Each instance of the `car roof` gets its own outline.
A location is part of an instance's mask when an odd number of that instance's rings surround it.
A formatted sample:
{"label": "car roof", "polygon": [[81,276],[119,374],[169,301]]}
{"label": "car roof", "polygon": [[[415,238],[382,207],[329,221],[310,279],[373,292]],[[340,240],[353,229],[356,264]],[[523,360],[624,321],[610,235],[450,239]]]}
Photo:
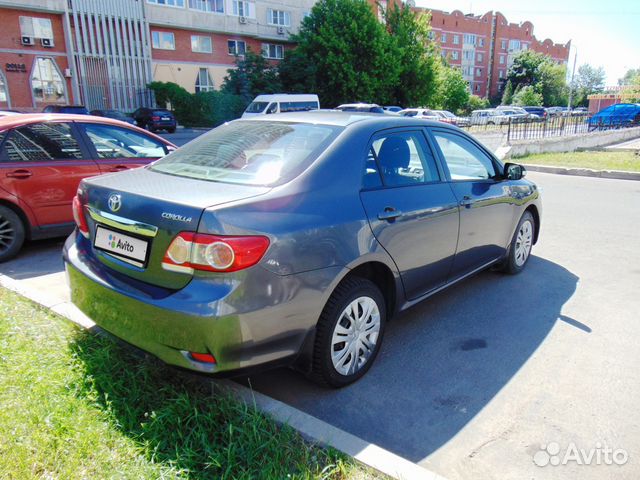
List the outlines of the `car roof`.
{"label": "car roof", "polygon": [[450,127],[446,124],[441,122],[419,119],[397,115],[382,115],[374,113],[332,110],[311,110],[313,111],[284,113],[252,117],[235,121],[252,122],[252,121],[271,122],[280,122],[303,123],[320,124],[347,127],[354,124],[367,124],[382,128],[389,128],[401,126],[433,126],[456,129],[456,127]]}
{"label": "car roof", "polygon": [[161,137],[122,121],[106,117],[89,115],[52,113],[35,113],[31,114],[22,114],[12,115],[4,117],[0,117],[0,131],[21,126],[28,124],[40,122],[55,121],[62,121],[90,123],[95,123],[111,125],[132,129],[148,134],[168,145],[175,146],[174,144]]}

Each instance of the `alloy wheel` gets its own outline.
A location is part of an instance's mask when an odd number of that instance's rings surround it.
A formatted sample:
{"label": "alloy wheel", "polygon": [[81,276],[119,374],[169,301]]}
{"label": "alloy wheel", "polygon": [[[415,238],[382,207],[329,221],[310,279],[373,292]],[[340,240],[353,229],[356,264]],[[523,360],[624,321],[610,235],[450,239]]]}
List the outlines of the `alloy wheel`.
{"label": "alloy wheel", "polygon": [[515,249],[515,262],[518,267],[521,267],[527,260],[531,250],[533,235],[533,227],[531,221],[525,220],[521,225],[516,238]]}
{"label": "alloy wheel", "polygon": [[14,227],[8,219],[0,215],[0,254],[5,252],[11,248],[15,240],[16,234]]}

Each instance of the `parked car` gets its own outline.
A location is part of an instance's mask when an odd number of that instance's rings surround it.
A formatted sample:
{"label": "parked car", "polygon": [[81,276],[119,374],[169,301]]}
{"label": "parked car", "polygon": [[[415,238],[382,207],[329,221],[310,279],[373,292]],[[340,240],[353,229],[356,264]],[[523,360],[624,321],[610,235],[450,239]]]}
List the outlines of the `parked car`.
{"label": "parked car", "polygon": [[336,106],[336,110],[356,112],[381,113],[385,113],[382,107],[376,104],[358,103],[353,103],[351,104],[343,104],[337,107]]}
{"label": "parked car", "polygon": [[496,123],[508,123],[510,122],[515,123],[524,122],[528,120],[538,116],[529,113],[521,107],[515,106],[498,106],[496,110],[498,117],[496,117]]}
{"label": "parked car", "polygon": [[102,328],[174,365],[203,372],[226,375],[279,365],[293,365],[321,384],[340,387],[359,379],[371,366],[379,350],[389,317],[490,265],[514,274],[524,269],[540,229],[540,193],[520,165],[504,164],[466,132],[446,124],[405,117],[320,111],[257,117],[225,123],[145,168],[82,181],[74,203],[78,228],[66,241],[63,253],[73,302]]}
{"label": "parked car", "polygon": [[85,106],[79,105],[48,105],[43,109],[43,113],[59,113],[68,114],[87,115],[90,113]]}
{"label": "parked car", "polygon": [[444,110],[434,110],[434,113],[438,116],[440,121],[461,127],[469,126],[470,122],[468,118],[460,117],[457,116],[451,112]]}
{"label": "parked car", "polygon": [[114,119],[126,122],[131,124],[135,124],[135,121],[132,116],[126,114],[118,110],[113,110],[108,109],[104,110],[92,110],[90,113],[91,115],[105,117]]}
{"label": "parked car", "polygon": [[535,115],[535,119],[539,120],[543,120],[546,119],[548,114],[546,109],[544,107],[538,106],[524,106],[523,109],[524,110],[531,115]]}
{"label": "parked car", "polygon": [[21,113],[18,112],[9,110],[0,110],[0,117],[4,117],[13,115],[17,115]]}
{"label": "parked car", "polygon": [[260,95],[256,97],[243,113],[242,118],[246,118],[257,115],[268,114],[315,110],[320,108],[319,96],[315,94],[269,94],[267,95]]}
{"label": "parked car", "polygon": [[122,122],[100,117],[62,114],[23,114],[0,118],[0,262],[10,259],[17,254],[25,240],[67,235],[73,228],[72,200],[82,178],[142,166],[164,155],[176,146],[154,135]]}
{"label": "parked car", "polygon": [[490,124],[495,125],[501,122],[501,120],[497,119],[499,115],[495,109],[482,109],[480,110],[475,110],[471,112],[470,121],[470,125],[486,125]]}
{"label": "parked car", "polygon": [[571,115],[584,115],[588,113],[588,109],[585,107],[577,107],[573,109],[572,108]]}
{"label": "parked car", "polygon": [[568,110],[569,109],[565,106],[554,106],[550,107],[547,107],[547,111],[548,115],[555,116],[562,116],[566,114]]}
{"label": "parked car", "polygon": [[399,111],[398,113],[402,116],[437,121],[442,118],[434,111],[429,109],[421,108],[410,108]]}
{"label": "parked car", "polygon": [[622,103],[612,105],[600,111],[587,119],[589,130],[599,129],[620,128],[640,125],[640,103]]}
{"label": "parked car", "polygon": [[383,109],[388,112],[398,113],[399,112],[402,110],[402,107],[398,106],[384,106]]}
{"label": "parked car", "polygon": [[155,132],[159,130],[165,130],[170,133],[175,133],[177,126],[177,122],[173,113],[165,109],[143,107],[136,110],[132,115],[138,127],[146,129],[152,132]]}

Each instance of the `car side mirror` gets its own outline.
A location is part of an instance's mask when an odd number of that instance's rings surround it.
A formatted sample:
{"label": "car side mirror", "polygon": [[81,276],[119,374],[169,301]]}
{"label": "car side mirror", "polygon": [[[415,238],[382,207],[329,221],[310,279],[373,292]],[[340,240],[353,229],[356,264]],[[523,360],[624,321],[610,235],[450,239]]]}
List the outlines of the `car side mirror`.
{"label": "car side mirror", "polygon": [[511,180],[520,180],[526,176],[526,169],[521,165],[513,163],[506,163],[504,166],[504,172],[503,174],[504,178]]}

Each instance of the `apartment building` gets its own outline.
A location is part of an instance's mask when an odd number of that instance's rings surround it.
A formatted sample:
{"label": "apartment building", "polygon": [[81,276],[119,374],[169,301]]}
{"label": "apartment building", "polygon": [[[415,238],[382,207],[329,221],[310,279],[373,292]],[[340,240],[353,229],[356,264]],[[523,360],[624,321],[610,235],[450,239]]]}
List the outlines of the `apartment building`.
{"label": "apartment building", "polygon": [[549,39],[540,42],[534,35],[534,26],[528,21],[517,24],[508,22],[504,15],[498,12],[488,12],[482,15],[465,14],[458,10],[447,12],[425,8],[413,8],[417,12],[425,12],[430,14],[433,39],[439,44],[443,56],[447,58],[450,64],[461,68],[464,77],[469,83],[471,92],[482,97],[492,97],[500,94],[506,81],[506,76],[515,56],[521,51],[529,49],[548,55],[557,63],[564,64],[568,62],[570,43],[558,44]]}
{"label": "apartment building", "polygon": [[39,111],[48,104],[82,103],[89,108],[111,108],[129,111],[153,101],[146,85],[153,80],[176,82],[191,92],[206,91],[219,88],[228,69],[235,67],[236,55],[242,55],[249,49],[275,62],[282,58],[286,49],[291,47],[290,35],[296,33],[303,18],[313,8],[313,0],[20,0],[0,0],[0,11],[3,34],[0,38],[0,108],[14,108],[27,111]]}

